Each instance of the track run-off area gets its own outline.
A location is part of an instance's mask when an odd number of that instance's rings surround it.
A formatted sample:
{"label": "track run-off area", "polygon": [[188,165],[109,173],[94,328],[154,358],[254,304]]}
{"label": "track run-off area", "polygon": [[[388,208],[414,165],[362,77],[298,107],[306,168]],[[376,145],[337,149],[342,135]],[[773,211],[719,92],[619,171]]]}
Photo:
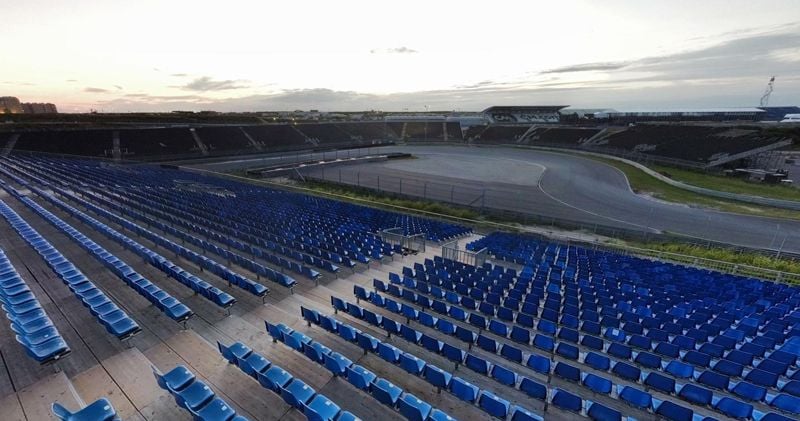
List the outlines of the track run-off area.
{"label": "track run-off area", "polygon": [[[412,196],[477,207],[489,208],[575,221],[584,224],[654,232],[669,232],[704,240],[728,243],[732,245],[800,253],[800,220],[744,215],[667,202],[633,192],[624,173],[602,162],[566,153],[503,147],[490,147],[409,145],[370,148],[369,153],[403,152],[412,154],[414,158],[350,165],[346,165],[303,171],[305,176]],[[323,157],[318,153],[275,157],[227,160],[196,166],[213,171],[229,171],[262,165]]]}

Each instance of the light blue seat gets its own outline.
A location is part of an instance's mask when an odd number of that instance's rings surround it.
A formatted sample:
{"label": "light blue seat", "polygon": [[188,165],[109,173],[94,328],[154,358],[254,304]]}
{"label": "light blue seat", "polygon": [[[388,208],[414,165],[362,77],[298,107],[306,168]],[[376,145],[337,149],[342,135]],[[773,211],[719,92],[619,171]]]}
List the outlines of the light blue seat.
{"label": "light blue seat", "polygon": [[369,390],[370,385],[377,376],[373,373],[365,368],[356,364],[346,369],[348,382],[349,382],[356,387],[363,390]]}
{"label": "light blue seat", "polygon": [[378,345],[378,353],[381,358],[391,363],[396,364],[399,362],[402,351],[390,344],[380,342]]}
{"label": "light blue seat", "polygon": [[307,418],[312,421],[335,421],[341,410],[339,406],[322,394],[317,394],[306,406],[305,404],[303,411]]}
{"label": "light blue seat", "polygon": [[225,401],[217,397],[203,407],[196,410],[189,410],[194,415],[195,419],[202,420],[230,420],[236,416],[235,410],[228,405]]}
{"label": "light blue seat", "polygon": [[307,385],[299,379],[295,378],[287,385],[282,388],[280,393],[285,402],[295,408],[302,410],[316,393],[314,389]]}
{"label": "light blue seat", "polygon": [[182,407],[189,410],[198,410],[208,403],[215,397],[215,393],[210,388],[210,387],[200,380],[196,380],[187,387],[179,392],[175,392],[174,396],[177,404]]}
{"label": "light blue seat", "polygon": [[264,386],[280,394],[282,389],[293,379],[293,376],[277,365],[274,365],[263,374],[258,375],[259,382]]}
{"label": "light blue seat", "polygon": [[75,412],[71,412],[55,401],[52,405],[52,413],[58,418],[63,421],[110,421],[119,419],[115,410],[109,401],[105,397],[100,399]]}
{"label": "light blue seat", "polygon": [[185,388],[195,380],[195,375],[184,366],[183,365],[179,365],[163,375],[155,366],[151,366],[152,371],[156,379],[159,386],[163,389],[171,393],[177,392]]}

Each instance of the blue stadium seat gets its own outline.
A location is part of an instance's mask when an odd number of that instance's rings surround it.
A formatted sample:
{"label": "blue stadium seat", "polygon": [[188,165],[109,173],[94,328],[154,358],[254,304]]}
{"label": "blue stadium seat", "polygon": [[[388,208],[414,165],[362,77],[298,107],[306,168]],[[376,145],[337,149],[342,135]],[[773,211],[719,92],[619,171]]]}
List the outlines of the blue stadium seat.
{"label": "blue stadium seat", "polygon": [[492,416],[501,419],[505,419],[509,413],[510,405],[508,401],[498,396],[487,390],[483,390],[478,400],[480,408],[482,409]]}
{"label": "blue stadium seat", "polygon": [[556,389],[552,399],[552,404],[557,407],[568,411],[577,412],[581,412],[583,405],[582,399],[578,396],[568,392],[561,389]]}
{"label": "blue stadium seat", "polygon": [[476,400],[480,391],[478,387],[458,377],[453,377],[450,383],[450,391],[457,397],[462,400],[467,402],[474,403]]}
{"label": "blue stadium seat", "polygon": [[612,389],[612,381],[590,373],[586,374],[582,381],[582,384],[593,392],[601,394],[610,394]]}
{"label": "blue stadium seat", "polygon": [[398,402],[399,411],[404,417],[410,421],[426,421],[432,410],[431,405],[424,401],[409,393],[405,393]]}

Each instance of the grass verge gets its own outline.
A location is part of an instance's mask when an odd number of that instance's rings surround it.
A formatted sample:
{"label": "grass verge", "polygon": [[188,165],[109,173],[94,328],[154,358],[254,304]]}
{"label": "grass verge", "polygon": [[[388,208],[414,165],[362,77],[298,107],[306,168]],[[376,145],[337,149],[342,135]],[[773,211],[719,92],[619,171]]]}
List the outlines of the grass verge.
{"label": "grass verge", "polygon": [[653,177],[631,165],[612,159],[593,157],[588,158],[603,162],[620,170],[626,175],[633,190],[638,193],[650,195],[656,198],[666,201],[715,209],[723,211],[751,215],[793,219],[800,219],[800,212],[784,209],[770,207],[729,200],[715,198],[688,191],[668,184]]}
{"label": "grass verge", "polygon": [[699,187],[733,193],[751,195],[778,199],[800,201],[800,189],[784,185],[775,185],[750,182],[742,179],[670,167],[665,166],[653,165],[652,169],[675,180]]}
{"label": "grass verge", "polygon": [[800,273],[800,261],[796,261],[788,258],[778,258],[751,252],[740,252],[732,249],[716,248],[709,248],[697,245],[677,243],[658,243],[654,242],[644,243],[629,243],[630,246],[707,259],[716,260],[736,264],[791,273]]}

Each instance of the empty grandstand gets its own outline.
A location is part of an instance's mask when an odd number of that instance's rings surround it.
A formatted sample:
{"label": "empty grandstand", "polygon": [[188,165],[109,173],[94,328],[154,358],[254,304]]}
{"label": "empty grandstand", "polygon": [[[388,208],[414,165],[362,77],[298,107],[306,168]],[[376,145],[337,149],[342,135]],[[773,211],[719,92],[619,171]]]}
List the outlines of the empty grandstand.
{"label": "empty grandstand", "polygon": [[[0,160],[1,214],[9,223],[0,224],[0,294],[11,328],[2,345],[6,377],[5,393],[14,396],[0,411],[25,411],[28,419],[46,418],[50,409],[61,419],[107,419],[145,413],[156,419],[275,419],[279,413],[316,420],[394,419],[435,420],[493,418],[512,421],[554,419],[721,419],[788,420],[800,416],[800,295],[797,287],[505,233],[476,236],[466,227],[151,165],[110,165],[103,161],[11,155]],[[414,251],[386,241],[382,233],[389,229],[404,235],[424,234],[430,246]],[[443,259],[447,241],[466,240],[467,249]],[[57,364],[62,370],[54,377],[42,364]]]}
{"label": "empty grandstand", "polygon": [[493,123],[515,124],[536,123],[558,123],[560,118],[559,111],[568,106],[493,106],[486,109],[482,112],[487,119]]}

